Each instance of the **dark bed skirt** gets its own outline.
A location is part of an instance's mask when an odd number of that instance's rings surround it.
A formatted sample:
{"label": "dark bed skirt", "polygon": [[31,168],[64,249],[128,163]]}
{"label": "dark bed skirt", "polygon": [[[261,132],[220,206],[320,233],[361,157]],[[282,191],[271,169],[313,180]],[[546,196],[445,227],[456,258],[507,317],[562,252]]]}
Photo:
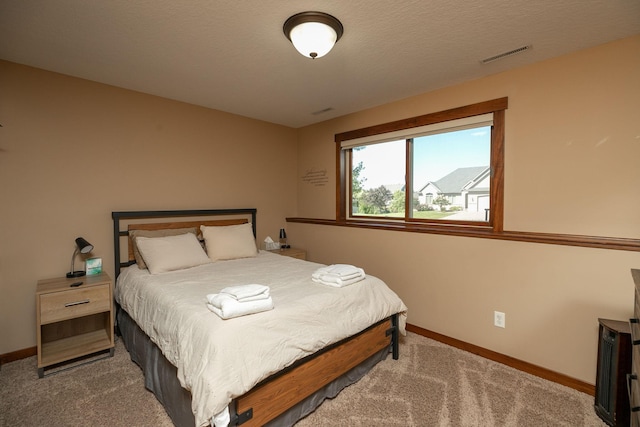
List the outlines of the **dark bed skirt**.
{"label": "dark bed skirt", "polygon": [[[195,418],[191,410],[191,395],[189,391],[182,388],[177,377],[177,368],[166,359],[160,350],[123,309],[117,306],[117,325],[126,348],[130,354],[131,360],[140,366],[144,374],[146,388],[152,392],[164,407],[176,427],[193,427],[195,423]],[[333,398],[344,388],[356,382],[378,363],[387,357],[389,350],[383,349],[359,365],[291,408],[286,412],[266,425],[270,427],[292,426],[299,420],[312,412],[327,398]],[[234,406],[232,402],[230,409],[232,420],[234,415]]]}

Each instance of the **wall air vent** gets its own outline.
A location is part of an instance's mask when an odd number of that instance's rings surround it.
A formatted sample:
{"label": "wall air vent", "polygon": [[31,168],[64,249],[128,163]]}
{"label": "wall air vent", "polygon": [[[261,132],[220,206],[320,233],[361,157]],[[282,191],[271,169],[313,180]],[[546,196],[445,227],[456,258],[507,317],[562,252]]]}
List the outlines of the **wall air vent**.
{"label": "wall air vent", "polygon": [[526,46],[520,47],[491,57],[480,60],[481,64],[485,64],[499,60],[516,54],[524,52],[528,50],[532,49],[532,45],[528,45]]}

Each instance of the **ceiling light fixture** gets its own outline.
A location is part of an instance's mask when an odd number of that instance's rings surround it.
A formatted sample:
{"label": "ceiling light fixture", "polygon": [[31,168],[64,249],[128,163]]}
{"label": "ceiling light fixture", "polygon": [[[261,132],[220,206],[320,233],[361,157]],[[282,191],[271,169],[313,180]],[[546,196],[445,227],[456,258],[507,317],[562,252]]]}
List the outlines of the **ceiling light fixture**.
{"label": "ceiling light fixture", "polygon": [[302,55],[313,59],[321,57],[327,54],[341,37],[344,30],[342,25],[339,20],[331,15],[322,12],[310,11],[308,12],[302,12],[292,16],[285,21],[283,28],[284,33],[294,46]]}

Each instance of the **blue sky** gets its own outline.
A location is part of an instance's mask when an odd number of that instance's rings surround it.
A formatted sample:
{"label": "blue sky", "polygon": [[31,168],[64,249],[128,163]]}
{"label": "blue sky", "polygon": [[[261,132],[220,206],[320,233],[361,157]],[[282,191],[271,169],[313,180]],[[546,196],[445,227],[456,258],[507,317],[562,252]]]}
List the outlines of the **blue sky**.
{"label": "blue sky", "polygon": [[[490,127],[483,127],[420,137],[414,139],[414,188],[418,189],[429,181],[436,181],[459,167],[488,166],[490,161]],[[365,168],[361,176],[368,178],[364,183],[364,189],[375,188],[385,184],[404,184],[405,140],[372,145],[363,149],[354,151],[354,165],[363,160]]]}

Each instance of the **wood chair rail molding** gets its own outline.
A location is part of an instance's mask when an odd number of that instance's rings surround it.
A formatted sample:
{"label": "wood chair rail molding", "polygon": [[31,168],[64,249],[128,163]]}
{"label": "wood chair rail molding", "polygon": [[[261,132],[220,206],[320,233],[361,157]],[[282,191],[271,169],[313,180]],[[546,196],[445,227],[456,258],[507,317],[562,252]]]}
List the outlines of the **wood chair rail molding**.
{"label": "wood chair rail molding", "polygon": [[496,198],[491,210],[494,217],[491,224],[458,223],[436,222],[431,223],[423,221],[378,219],[369,217],[352,219],[347,215],[347,194],[345,182],[348,178],[346,158],[341,149],[341,141],[382,134],[405,129],[492,112],[496,121],[494,132],[495,141],[492,141],[492,159],[502,155],[504,132],[503,126],[498,124],[504,123],[504,112],[508,107],[508,98],[504,97],[483,102],[442,111],[376,125],[341,133],[335,134],[336,150],[336,220],[309,218],[286,218],[287,222],[291,222],[372,229],[493,239],[548,244],[640,252],[640,239],[582,235],[513,231],[503,229],[504,208],[503,203],[503,169],[492,164],[494,176],[491,182],[496,184],[491,191],[492,196]]}
{"label": "wood chair rail molding", "polygon": [[640,239],[594,236],[562,234],[512,231],[495,231],[483,228],[465,227],[455,227],[447,228],[440,226],[434,227],[427,224],[384,221],[340,221],[323,219],[294,217],[290,217],[285,220],[292,223],[299,223],[334,226],[361,228],[431,234],[449,235],[453,236],[482,238],[536,243],[583,247],[640,252]]}

